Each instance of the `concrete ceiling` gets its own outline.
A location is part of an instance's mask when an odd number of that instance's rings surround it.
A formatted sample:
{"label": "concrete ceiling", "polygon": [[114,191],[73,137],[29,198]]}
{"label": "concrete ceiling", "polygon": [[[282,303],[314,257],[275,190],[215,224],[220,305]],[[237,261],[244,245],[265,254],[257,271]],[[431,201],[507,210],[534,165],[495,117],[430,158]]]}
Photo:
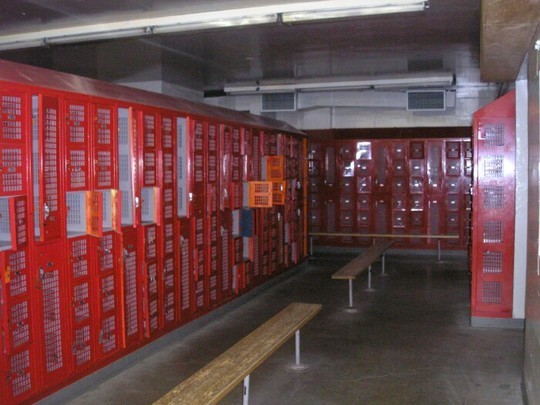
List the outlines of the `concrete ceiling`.
{"label": "concrete ceiling", "polygon": [[519,70],[540,20],[540,0],[482,0],[481,9],[481,76],[484,81],[502,82],[515,80]]}
{"label": "concrete ceiling", "polygon": [[[430,0],[428,9],[423,12],[316,22],[293,25],[274,24],[174,34],[150,35],[131,41],[122,40],[50,46],[0,52],[0,58],[24,62],[61,70],[70,69],[51,54],[86,53],[92,48],[115,49],[114,44],[119,46],[140,47],[139,60],[134,65],[144,65],[147,48],[157,48],[165,57],[168,71],[172,72],[176,67],[189,65],[198,86],[204,90],[218,90],[230,81],[331,76],[359,73],[372,74],[444,68],[454,70],[456,61],[463,52],[482,56],[481,74],[484,80],[502,82],[514,80],[535,27],[538,23],[538,0],[483,0],[480,14],[480,0]],[[179,1],[165,0],[0,0],[0,40],[2,35],[108,21],[114,21],[157,16],[277,3],[288,3],[283,0],[266,1],[244,0],[229,1],[217,0],[206,1],[190,0]],[[90,68],[88,60],[84,58],[86,67],[73,67],[73,73],[92,75],[97,69]],[[394,65],[395,55],[403,55],[408,62],[403,66]],[[111,53],[110,60],[116,64],[115,55]],[[480,26],[483,34],[480,49]]]}

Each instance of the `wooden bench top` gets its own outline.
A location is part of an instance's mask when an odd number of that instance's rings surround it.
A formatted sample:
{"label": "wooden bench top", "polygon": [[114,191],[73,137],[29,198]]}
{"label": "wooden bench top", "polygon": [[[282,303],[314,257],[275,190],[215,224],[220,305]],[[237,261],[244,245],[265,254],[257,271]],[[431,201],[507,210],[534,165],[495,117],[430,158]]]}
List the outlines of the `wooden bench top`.
{"label": "wooden bench top", "polygon": [[363,237],[386,238],[418,238],[441,239],[458,239],[461,237],[458,235],[446,235],[442,234],[438,235],[422,234],[388,234],[366,233],[339,233],[317,232],[313,232],[308,234],[311,236],[323,236],[346,237]]}
{"label": "wooden bench top", "polygon": [[179,404],[200,405],[215,404],[220,400],[275,351],[298,330],[315,316],[323,307],[319,304],[291,303],[284,309],[197,372],[181,383],[153,404]]}
{"label": "wooden bench top", "polygon": [[332,276],[333,279],[354,279],[364,271],[388,249],[394,242],[393,240],[378,240],[364,252],[348,263],[335,273]]}

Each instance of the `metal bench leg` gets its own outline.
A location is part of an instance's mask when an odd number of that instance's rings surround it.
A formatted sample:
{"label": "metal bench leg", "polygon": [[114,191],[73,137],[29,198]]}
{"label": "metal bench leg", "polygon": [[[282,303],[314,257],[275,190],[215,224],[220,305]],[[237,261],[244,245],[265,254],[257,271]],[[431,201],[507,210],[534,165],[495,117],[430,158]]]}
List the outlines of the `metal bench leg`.
{"label": "metal bench leg", "polygon": [[382,263],[382,267],[381,276],[385,277],[386,276],[388,275],[385,272],[385,254],[383,254],[381,258]]}
{"label": "metal bench leg", "polygon": [[367,289],[364,290],[367,292],[373,292],[376,290],[372,288],[371,277],[372,276],[371,271],[372,267],[371,264],[368,268],[368,285]]}
{"label": "metal bench leg", "polygon": [[302,364],[300,360],[300,330],[295,331],[295,363],[288,366],[287,369],[288,371],[301,372],[307,371],[310,367],[306,364]]}
{"label": "metal bench leg", "polygon": [[441,262],[441,240],[439,239],[437,239],[437,252],[438,262]]}
{"label": "metal bench leg", "polygon": [[349,313],[356,313],[357,311],[358,310],[354,307],[353,300],[353,280],[351,277],[349,280],[349,306],[345,311]]}
{"label": "metal bench leg", "polygon": [[313,254],[313,236],[310,236],[310,255],[312,258]]}
{"label": "metal bench leg", "polygon": [[243,399],[243,405],[248,405],[249,401],[249,389],[250,379],[250,375],[247,375],[244,379]]}

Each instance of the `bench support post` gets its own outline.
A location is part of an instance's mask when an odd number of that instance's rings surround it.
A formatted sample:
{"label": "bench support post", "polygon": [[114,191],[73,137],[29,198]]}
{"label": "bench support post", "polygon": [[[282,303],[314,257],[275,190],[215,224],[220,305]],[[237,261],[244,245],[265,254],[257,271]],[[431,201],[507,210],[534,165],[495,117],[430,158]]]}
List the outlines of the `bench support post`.
{"label": "bench support post", "polygon": [[381,258],[382,266],[381,276],[384,277],[388,275],[385,272],[385,254],[383,254]]}
{"label": "bench support post", "polygon": [[373,292],[376,290],[372,288],[371,277],[372,276],[371,271],[372,267],[371,264],[368,268],[368,287],[364,290],[367,292]]}
{"label": "bench support post", "polygon": [[310,255],[312,258],[313,254],[313,236],[310,236]]}
{"label": "bench support post", "polygon": [[300,330],[295,331],[295,363],[288,366],[287,369],[288,371],[301,372],[307,371],[310,367],[306,364],[302,364],[300,360]]}
{"label": "bench support post", "polygon": [[250,375],[248,375],[244,378],[243,393],[243,405],[248,405],[249,401],[249,389],[250,379]]}
{"label": "bench support post", "polygon": [[439,237],[437,240],[437,254],[438,262],[441,262],[441,241]]}
{"label": "bench support post", "polygon": [[356,313],[357,311],[358,310],[354,307],[353,300],[353,279],[351,278],[349,278],[349,307],[345,309],[346,312],[351,313]]}

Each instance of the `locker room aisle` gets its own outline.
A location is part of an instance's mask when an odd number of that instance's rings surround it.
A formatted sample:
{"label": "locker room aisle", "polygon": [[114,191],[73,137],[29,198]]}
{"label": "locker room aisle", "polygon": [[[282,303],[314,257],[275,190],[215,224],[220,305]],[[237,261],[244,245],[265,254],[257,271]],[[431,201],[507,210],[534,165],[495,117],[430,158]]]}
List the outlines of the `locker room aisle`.
{"label": "locker room aisle", "polygon": [[[160,340],[113,367],[99,372],[43,401],[44,404],[68,403],[72,405],[95,404],[150,404],[182,380],[210,361],[292,301],[323,303],[323,311],[302,329],[302,360],[312,367],[306,373],[290,373],[284,369],[294,358],[294,338],[284,345],[251,375],[250,404],[519,404],[523,403],[521,389],[523,331],[512,329],[473,328],[469,326],[470,308],[468,262],[465,256],[453,255],[443,257],[444,262],[437,264],[435,256],[392,252],[387,255],[387,277],[380,277],[380,263],[375,264],[373,282],[376,293],[363,292],[368,275],[355,282],[355,301],[359,308],[358,314],[347,314],[343,310],[347,304],[347,282],[331,279],[331,274],[354,256],[333,255],[327,252],[228,305]],[[222,404],[241,404],[242,388],[238,385]]]}

